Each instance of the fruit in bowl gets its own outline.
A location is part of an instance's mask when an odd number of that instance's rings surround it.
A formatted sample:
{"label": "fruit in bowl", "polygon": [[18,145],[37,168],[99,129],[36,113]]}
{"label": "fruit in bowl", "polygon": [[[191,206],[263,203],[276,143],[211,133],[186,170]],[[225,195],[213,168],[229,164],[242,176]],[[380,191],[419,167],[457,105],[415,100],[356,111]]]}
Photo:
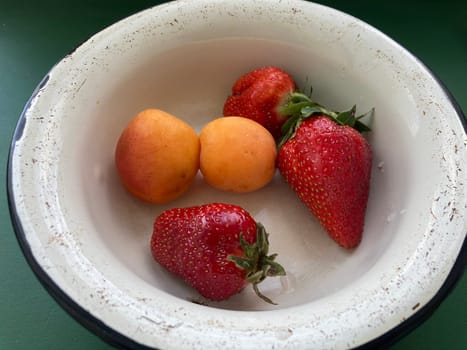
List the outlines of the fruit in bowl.
{"label": "fruit in bowl", "polygon": [[190,126],[178,118],[163,111],[154,109],[148,109],[135,116],[125,128],[118,140],[115,153],[115,163],[121,180],[127,190],[140,199],[153,203],[163,203],[171,201],[186,192],[197,174],[199,167],[199,158],[200,146],[198,136]]}
{"label": "fruit in bowl", "polygon": [[[368,344],[381,344],[381,338],[405,325],[406,321],[437,299],[458,268],[455,264],[465,237],[465,178],[466,168],[465,131],[460,120],[462,114],[429,70],[408,52],[369,25],[345,14],[316,4],[300,1],[237,1],[201,0],[174,2],[139,13],[108,28],[83,44],[53,68],[29,102],[16,131],[9,166],[9,188],[12,217],[26,256],[52,294],[90,328],[126,348],[142,346],[165,349],[218,348],[233,343],[239,348],[345,348]],[[371,132],[366,135],[372,149],[373,161],[363,240],[351,252],[336,245],[277,171],[268,185],[245,194],[219,190],[205,182],[199,171],[185,193],[168,202],[155,205],[136,199],[125,190],[115,170],[115,143],[133,115],[153,106],[177,116],[199,133],[212,119],[220,117],[233,83],[243,74],[263,66],[281,66],[293,76],[302,92],[313,84],[313,99],[334,110],[343,110],[356,103],[360,111],[376,110]],[[241,206],[268,229],[271,252],[277,253],[286,275],[261,281],[261,292],[278,305],[263,303],[249,287],[222,302],[192,303],[199,293],[154,262],[148,247],[155,218],[167,210],[221,202]]]}
{"label": "fruit in bowl", "polygon": [[201,151],[200,156],[200,169],[204,179],[213,186],[222,190],[243,193],[259,190],[270,182],[275,174],[277,153],[275,142],[271,134],[260,124],[250,119],[236,116],[228,116],[214,120],[205,125],[200,134]]}
{"label": "fruit in bowl", "polygon": [[296,91],[297,87],[293,78],[289,73],[278,67],[270,66],[260,67],[239,77],[232,86],[232,93],[227,99],[223,107],[223,111],[224,115],[232,116],[234,115],[249,118],[258,122],[271,132],[271,133],[276,140],[281,137],[281,127],[289,116],[281,111],[282,107],[288,101],[291,94]]}
{"label": "fruit in bowl", "polygon": [[199,206],[167,210],[157,217],[154,223],[154,229],[151,239],[151,251],[155,260],[169,270],[184,279],[205,297],[217,301],[224,300],[241,291],[248,283],[252,283],[255,293],[262,299],[271,304],[275,303],[259,291],[258,284],[268,277],[285,275],[284,268],[275,261],[276,254],[269,255],[268,234],[263,226],[255,221],[248,212],[239,206],[221,203],[212,203]]}
{"label": "fruit in bowl", "polygon": [[[199,141],[191,126],[160,110],[147,110],[140,113],[127,125],[118,140],[115,156],[116,168],[125,187],[139,199],[149,200],[140,193],[170,193],[162,198],[153,196],[152,203],[167,203],[187,191],[200,165],[204,180],[218,189],[242,193],[258,190],[272,180],[277,162],[281,174],[335,241],[345,249],[355,248],[361,240],[369,191],[371,167],[371,151],[369,143],[357,130],[367,131],[371,130],[355,114],[356,108],[339,113],[327,109],[297,91],[292,76],[282,69],[270,66],[257,69],[244,75],[234,84],[233,91],[240,91],[242,96],[229,96],[224,106],[224,112],[235,109],[243,117],[227,116],[210,121],[201,131]],[[276,254],[268,256],[268,234],[243,208],[230,204],[213,203],[187,208],[176,208],[165,211],[155,219],[150,251],[156,261],[191,285],[203,296],[215,301],[224,300],[241,291],[248,282],[252,283],[255,293],[267,303],[276,304],[258,290],[257,285],[267,277],[286,274],[284,268],[274,261]],[[278,160],[275,140],[270,131],[275,133],[279,155]],[[284,86],[293,87],[293,91],[284,92]],[[271,100],[275,111],[270,110]],[[258,107],[258,100],[265,102]],[[139,191],[134,190],[133,186],[139,186]],[[192,170],[187,178],[187,169]]]}

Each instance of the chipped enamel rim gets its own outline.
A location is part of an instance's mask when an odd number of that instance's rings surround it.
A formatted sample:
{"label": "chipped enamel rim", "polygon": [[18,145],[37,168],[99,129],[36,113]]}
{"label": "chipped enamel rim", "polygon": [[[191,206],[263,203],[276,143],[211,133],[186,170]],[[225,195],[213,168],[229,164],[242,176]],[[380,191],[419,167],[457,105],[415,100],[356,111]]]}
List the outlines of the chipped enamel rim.
{"label": "chipped enamel rim", "polygon": [[[467,161],[465,117],[450,94],[422,63],[390,39],[370,26],[348,15],[323,6],[301,1],[240,1],[201,0],[196,2],[182,1],[157,6],[122,20],[98,33],[57,64],[39,85],[21,115],[12,142],[8,166],[8,196],[12,221],[24,255],[44,286],[60,305],[85,326],[112,344],[129,348],[158,348],[162,349],[207,348],[279,348],[283,349],[372,347],[390,343],[428,317],[448,293],[462,273],[466,264],[465,236],[467,231],[465,174]],[[428,193],[429,210],[413,228],[418,241],[395,238],[378,263],[364,277],[326,297],[302,305],[260,312],[234,311],[210,308],[187,302],[156,289],[150,296],[145,295],[135,276],[116,277],[109,272],[108,265],[96,266],[87,258],[77,231],[80,213],[70,213],[61,204],[63,192],[58,166],[64,141],[59,128],[68,122],[66,115],[49,123],[43,123],[44,116],[37,113],[42,109],[60,109],[61,100],[55,105],[46,105],[60,94],[71,96],[79,93],[84,84],[66,85],[66,75],[75,71],[81,57],[109,44],[128,50],[117,40],[125,37],[133,46],[144,45],[144,39],[160,40],[160,45],[169,47],[174,42],[164,38],[177,38],[182,43],[198,39],[199,33],[185,28],[203,25],[210,27],[207,39],[214,39],[218,32],[211,27],[219,25],[224,32],[229,25],[233,36],[251,35],[252,28],[258,28],[254,35],[261,38],[284,40],[304,33],[315,22],[340,37],[357,33],[374,42],[374,50],[382,61],[394,64],[402,81],[407,71],[420,80],[418,87],[430,92],[429,103],[415,93],[410,97],[418,99],[420,111],[434,126],[426,137],[439,147],[439,154],[430,155],[440,183]],[[270,19],[289,31],[269,33],[264,22]],[[109,53],[104,50],[95,54],[103,63]],[[295,44],[307,45],[305,36]],[[47,243],[58,239],[60,243],[50,247]]]}

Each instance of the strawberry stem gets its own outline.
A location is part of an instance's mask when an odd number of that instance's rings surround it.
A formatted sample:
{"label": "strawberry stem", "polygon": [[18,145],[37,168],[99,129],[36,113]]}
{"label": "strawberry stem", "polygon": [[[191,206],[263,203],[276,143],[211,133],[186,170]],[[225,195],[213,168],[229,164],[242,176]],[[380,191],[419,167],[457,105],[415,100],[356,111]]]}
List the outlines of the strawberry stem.
{"label": "strawberry stem", "polygon": [[288,140],[294,137],[297,129],[302,121],[313,116],[325,116],[331,119],[337,123],[344,126],[345,125],[350,126],[361,132],[372,131],[369,127],[359,120],[374,113],[374,108],[367,112],[359,116],[356,116],[356,107],[355,105],[349,110],[341,112],[337,112],[326,108],[315,102],[308,96],[299,92],[293,92],[290,96],[288,101],[280,112],[283,115],[290,115],[289,119],[283,124],[281,131],[283,136],[278,143],[278,149]]}
{"label": "strawberry stem", "polygon": [[259,291],[258,284],[265,280],[268,277],[282,276],[286,274],[285,270],[280,264],[275,261],[277,254],[268,255],[269,245],[268,234],[262,224],[258,222],[257,225],[256,240],[254,243],[250,244],[245,240],[243,234],[240,232],[240,244],[246,256],[227,255],[227,260],[233,262],[238,267],[246,271],[246,281],[252,283],[256,295],[266,302],[274,305],[278,305]]}

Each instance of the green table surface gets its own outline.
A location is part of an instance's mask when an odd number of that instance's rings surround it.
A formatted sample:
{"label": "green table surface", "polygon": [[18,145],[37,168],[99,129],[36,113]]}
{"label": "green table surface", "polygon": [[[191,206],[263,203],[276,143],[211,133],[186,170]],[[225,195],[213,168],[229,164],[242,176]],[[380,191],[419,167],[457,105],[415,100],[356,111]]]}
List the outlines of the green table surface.
{"label": "green table surface", "polygon": [[[6,184],[6,170],[9,146],[13,131],[24,106],[38,83],[51,67],[76,46],[93,34],[116,21],[141,10],[158,4],[162,1],[126,0],[37,1],[9,0],[0,0],[0,182]],[[434,1],[396,0],[385,2],[370,0],[352,1],[316,1],[356,16],[384,32],[407,48],[429,66],[450,90],[463,110],[467,112],[467,1],[456,0]],[[10,221],[5,184],[0,191],[0,349],[108,349],[112,347],[83,327],[57,305],[38,281],[22,255]],[[390,349],[467,349],[467,278],[463,276],[454,289],[428,319],[417,328],[394,343]]]}

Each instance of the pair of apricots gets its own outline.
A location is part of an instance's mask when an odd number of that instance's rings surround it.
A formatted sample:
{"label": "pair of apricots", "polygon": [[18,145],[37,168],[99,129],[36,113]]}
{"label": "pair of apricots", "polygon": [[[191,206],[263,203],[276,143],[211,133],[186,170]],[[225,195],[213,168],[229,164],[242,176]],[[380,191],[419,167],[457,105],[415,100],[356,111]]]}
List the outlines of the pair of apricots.
{"label": "pair of apricots", "polygon": [[206,182],[218,189],[235,192],[251,192],[263,187],[271,180],[275,173],[276,145],[273,137],[262,125],[250,119],[234,116],[217,118],[206,124],[198,136],[191,126],[177,117],[158,109],[147,109],[136,115],[125,128],[117,143],[115,154],[115,163],[120,178],[126,190],[138,198],[148,202],[160,204],[173,200],[188,190],[199,169]]}

